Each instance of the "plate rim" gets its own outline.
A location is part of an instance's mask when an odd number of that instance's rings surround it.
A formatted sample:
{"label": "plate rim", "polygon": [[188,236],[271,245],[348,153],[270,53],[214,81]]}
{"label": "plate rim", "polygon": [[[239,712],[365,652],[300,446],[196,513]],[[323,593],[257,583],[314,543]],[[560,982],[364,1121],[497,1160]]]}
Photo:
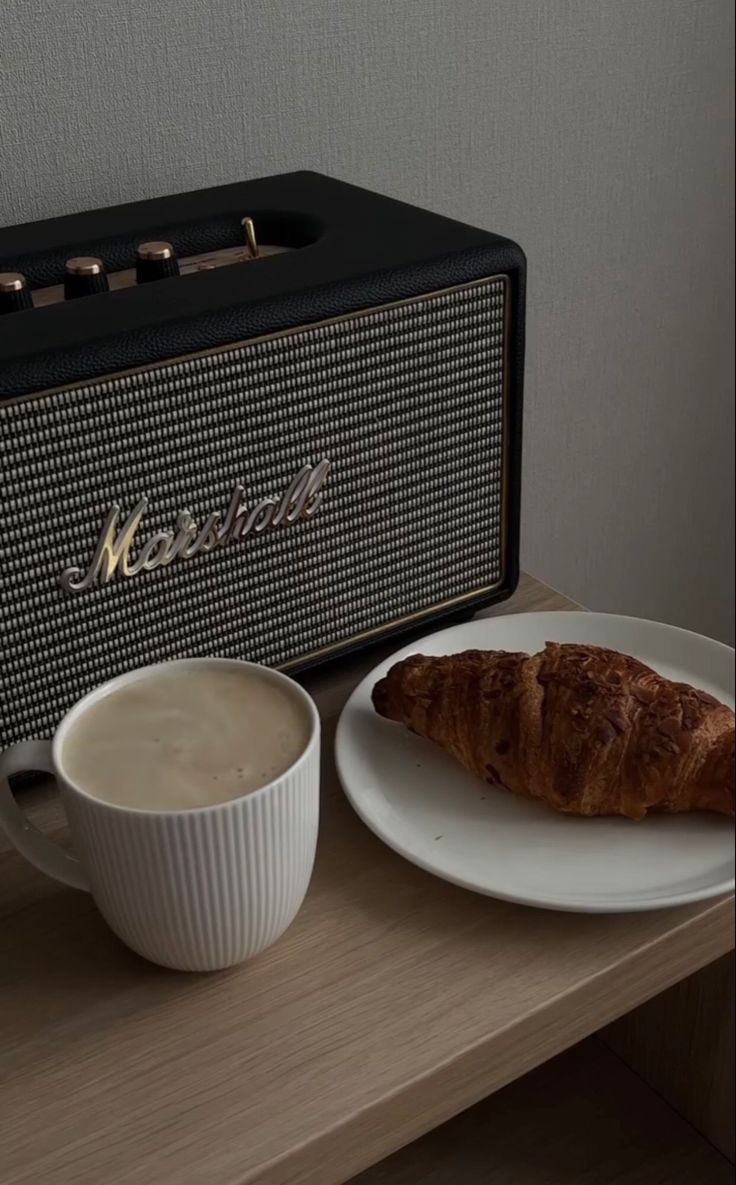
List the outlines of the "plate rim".
{"label": "plate rim", "polygon": [[725,897],[734,892],[736,875],[705,888],[644,896],[636,894],[613,899],[609,896],[583,898],[551,895],[541,899],[535,894],[508,892],[500,888],[488,888],[461,876],[440,871],[428,861],[409,850],[363,808],[360,793],[356,794],[345,769],[347,740],[351,714],[357,700],[361,698],[366,685],[381,677],[383,670],[413,653],[428,641],[478,625],[483,626],[495,623],[554,617],[579,618],[588,621],[603,619],[653,627],[662,632],[688,636],[713,648],[724,656],[734,657],[734,648],[720,641],[674,625],[633,616],[575,609],[567,610],[560,609],[498,614],[491,617],[480,617],[424,635],[384,658],[368,671],[352,691],[340,713],[335,733],[334,754],[338,777],[343,793],[362,822],[390,849],[427,873],[471,892],[503,901],[535,908],[564,912],[611,914],[615,913],[646,912]]}

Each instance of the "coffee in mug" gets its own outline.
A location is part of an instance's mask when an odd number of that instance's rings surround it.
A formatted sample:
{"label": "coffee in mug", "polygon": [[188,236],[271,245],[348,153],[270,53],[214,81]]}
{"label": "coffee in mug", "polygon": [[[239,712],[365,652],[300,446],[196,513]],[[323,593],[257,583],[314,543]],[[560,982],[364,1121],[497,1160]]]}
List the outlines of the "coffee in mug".
{"label": "coffee in mug", "polygon": [[186,669],[163,670],[144,679],[126,683],[95,701],[71,726],[63,743],[62,762],[68,777],[87,794],[108,803],[144,810],[167,811],[204,807],[230,800],[259,789],[285,773],[307,747],[312,722],[302,703],[284,686],[249,668],[227,669],[200,665]]}
{"label": "coffee in mug", "polygon": [[[171,968],[202,971],[231,966],[262,951],[277,939],[297,915],[311,878],[318,829],[320,722],[314,703],[304,690],[283,674],[250,663],[224,659],[191,659],[156,665],[116,678],[80,700],[61,721],[53,740],[24,741],[0,755],[0,823],[17,849],[42,871],[68,885],[91,892],[103,916],[121,939],[144,957]],[[15,773],[42,770],[55,774],[71,828],[74,852],[67,852],[31,826],[12,795],[6,778]]]}

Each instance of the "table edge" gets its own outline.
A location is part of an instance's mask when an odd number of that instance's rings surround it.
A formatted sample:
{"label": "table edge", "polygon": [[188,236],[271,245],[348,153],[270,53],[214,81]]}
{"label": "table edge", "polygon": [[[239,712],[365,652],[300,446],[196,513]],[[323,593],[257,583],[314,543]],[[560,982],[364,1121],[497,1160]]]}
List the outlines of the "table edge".
{"label": "table edge", "polygon": [[[716,900],[707,908],[602,970],[506,1027],[477,1042],[423,1074],[296,1147],[233,1178],[227,1185],[339,1185],[466,1109],[730,951],[734,946],[734,894]],[[514,1048],[513,1069],[507,1055]],[[572,1002],[578,1007],[570,1016]]]}

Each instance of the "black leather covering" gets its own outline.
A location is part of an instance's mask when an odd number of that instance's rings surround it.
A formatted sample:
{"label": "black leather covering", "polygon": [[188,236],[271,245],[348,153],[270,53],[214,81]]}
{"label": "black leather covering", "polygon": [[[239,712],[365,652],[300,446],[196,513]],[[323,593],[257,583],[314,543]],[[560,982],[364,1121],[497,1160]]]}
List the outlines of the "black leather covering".
{"label": "black leather covering", "polygon": [[502,272],[512,277],[513,350],[520,357],[525,267],[523,251],[509,240],[316,173],[304,171],[0,229],[0,270],[25,273],[34,289],[63,282],[65,260],[74,255],[100,256],[110,272],[134,266],[136,245],[147,238],[172,240],[180,258],[241,242],[240,220],[245,213],[253,217],[263,240],[275,239],[300,248],[244,266],[220,268],[14,314],[0,321],[0,400],[148,364],[400,299]]}

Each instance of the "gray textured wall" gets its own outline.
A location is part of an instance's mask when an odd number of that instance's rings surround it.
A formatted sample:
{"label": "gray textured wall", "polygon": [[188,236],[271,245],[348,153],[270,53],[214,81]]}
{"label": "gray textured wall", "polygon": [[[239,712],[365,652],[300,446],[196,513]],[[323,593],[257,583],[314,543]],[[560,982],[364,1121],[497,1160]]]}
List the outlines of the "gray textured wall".
{"label": "gray textured wall", "polygon": [[4,129],[0,191],[0,222],[13,222],[308,165],[510,235],[522,242],[530,259],[530,291],[523,554],[528,569],[592,606],[665,619],[729,639],[733,598],[732,105],[733,18],[728,0],[190,0],[3,0],[0,92]]}

